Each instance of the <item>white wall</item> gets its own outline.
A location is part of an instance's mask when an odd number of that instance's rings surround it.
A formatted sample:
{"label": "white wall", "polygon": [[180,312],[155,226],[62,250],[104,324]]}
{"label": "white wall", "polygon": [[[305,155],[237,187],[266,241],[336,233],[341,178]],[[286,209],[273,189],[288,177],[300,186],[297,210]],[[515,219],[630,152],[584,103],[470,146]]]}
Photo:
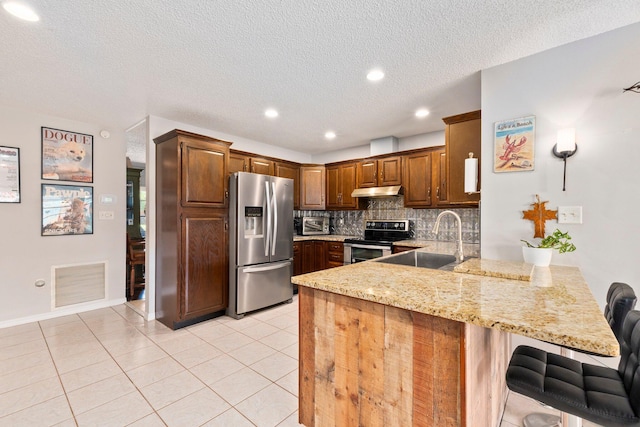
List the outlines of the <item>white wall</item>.
{"label": "white wall", "polygon": [[[371,156],[370,144],[363,145],[319,154],[312,155],[312,163],[322,164],[349,160],[353,159],[364,158]],[[402,151],[435,146],[441,146],[445,144],[445,140],[444,131],[436,131],[407,137],[398,138],[398,151]],[[444,127],[444,122],[441,126]]]}
{"label": "white wall", "polygon": [[[640,23],[550,50],[482,72],[482,159],[481,249],[483,257],[522,260],[519,239],[530,239],[533,235],[533,223],[522,219],[522,211],[529,209],[535,194],[548,201],[548,208],[579,205],[583,207],[583,225],[559,224],[554,220],[546,223],[548,233],[558,227],[571,233],[577,248],[576,253],[561,255],[555,254],[552,263],[579,266],[599,304],[604,305],[607,289],[612,281],[628,282],[640,295],[640,270],[638,266],[640,227],[640,194],[637,189],[640,176],[640,93],[622,93],[622,89],[640,80]],[[535,144],[535,171],[493,174],[493,131],[495,122],[527,115],[536,115]],[[562,191],[562,161],[551,155],[557,130],[564,127],[576,127],[578,153],[567,161],[567,192]]]}
{"label": "white wall", "polygon": [[[20,148],[20,166],[22,203],[18,204],[0,204],[1,243],[0,250],[0,327],[32,321],[124,302],[125,294],[126,175],[124,131],[109,130],[112,136],[108,139],[101,138],[99,125],[78,122],[22,110],[0,106],[0,128],[2,132],[1,145]],[[41,237],[41,183],[45,182],[71,185],[84,184],[58,181],[41,181],[41,147],[40,126],[55,128],[94,135],[93,168],[94,184],[86,184],[94,186],[94,222],[92,235],[58,236]],[[107,282],[106,299],[100,302],[74,306],[64,309],[52,310],[51,266],[98,262],[107,261]],[[116,196],[116,203],[108,206],[99,204],[100,194],[112,194]],[[98,220],[98,210],[110,210],[115,212],[115,220]],[[46,285],[41,288],[34,287],[34,281],[44,278]]]}

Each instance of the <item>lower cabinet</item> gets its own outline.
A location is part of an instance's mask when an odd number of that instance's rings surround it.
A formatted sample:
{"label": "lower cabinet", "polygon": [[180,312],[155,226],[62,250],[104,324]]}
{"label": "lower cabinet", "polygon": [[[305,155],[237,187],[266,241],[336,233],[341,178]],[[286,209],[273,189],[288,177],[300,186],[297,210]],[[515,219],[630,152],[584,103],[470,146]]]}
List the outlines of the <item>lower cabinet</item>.
{"label": "lower cabinet", "polygon": [[181,312],[177,321],[190,319],[223,310],[227,307],[228,278],[226,232],[225,228],[226,216],[220,209],[220,216],[215,216],[208,213],[204,215],[186,215],[183,219],[183,238],[184,251],[182,251],[183,287],[181,294]]}
{"label": "lower cabinet", "polygon": [[298,275],[303,273],[302,250],[302,242],[298,241],[293,243],[293,271],[292,275]]}
{"label": "lower cabinet", "polygon": [[293,265],[293,275],[304,274],[329,268],[338,267],[343,265],[344,255],[344,247],[342,242],[333,242],[308,240],[304,241],[294,242],[293,249],[294,256]]}
{"label": "lower cabinet", "polygon": [[325,242],[326,248],[326,261],[325,268],[330,268],[342,266],[344,263],[344,246],[342,242]]}

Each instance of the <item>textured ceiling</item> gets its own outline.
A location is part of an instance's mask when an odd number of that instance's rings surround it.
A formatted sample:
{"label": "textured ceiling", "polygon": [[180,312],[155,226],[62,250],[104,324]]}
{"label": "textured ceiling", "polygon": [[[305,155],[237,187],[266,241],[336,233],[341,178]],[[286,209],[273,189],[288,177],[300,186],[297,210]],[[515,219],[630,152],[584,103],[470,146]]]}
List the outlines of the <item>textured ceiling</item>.
{"label": "textured ceiling", "polygon": [[[129,0],[125,1],[29,0],[42,20],[36,24],[17,21],[0,9],[0,103],[96,124],[112,131],[124,130],[149,114],[224,132],[311,154],[365,144],[371,139],[391,135],[401,137],[443,129],[442,117],[480,108],[480,71],[484,69],[566,43],[640,21],[639,0],[481,0],[315,0],[198,0]],[[370,84],[364,76],[374,66],[385,70],[386,79]],[[429,108],[431,115],[420,121],[412,115],[419,106]],[[281,112],[276,120],[265,119],[263,111],[270,106]],[[329,129],[339,136],[329,143],[322,136]]]}

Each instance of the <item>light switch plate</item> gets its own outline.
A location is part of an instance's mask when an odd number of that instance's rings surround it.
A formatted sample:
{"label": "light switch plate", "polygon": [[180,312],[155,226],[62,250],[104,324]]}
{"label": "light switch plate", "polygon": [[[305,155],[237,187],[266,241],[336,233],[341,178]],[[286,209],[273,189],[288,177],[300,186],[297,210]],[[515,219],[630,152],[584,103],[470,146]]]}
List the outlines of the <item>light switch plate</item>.
{"label": "light switch plate", "polygon": [[558,223],[569,224],[582,224],[582,206],[558,206]]}

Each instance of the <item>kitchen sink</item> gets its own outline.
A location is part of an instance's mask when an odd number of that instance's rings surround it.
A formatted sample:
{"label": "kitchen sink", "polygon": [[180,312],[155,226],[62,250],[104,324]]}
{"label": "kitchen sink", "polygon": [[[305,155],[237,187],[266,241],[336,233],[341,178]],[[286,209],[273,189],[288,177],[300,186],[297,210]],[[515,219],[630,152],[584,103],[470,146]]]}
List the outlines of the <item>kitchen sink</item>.
{"label": "kitchen sink", "polygon": [[[373,260],[373,261],[377,262],[400,265],[404,265],[424,268],[450,270],[452,269],[456,260],[454,255],[431,253],[413,251],[409,251],[382,258]],[[452,268],[446,268],[450,266]]]}

